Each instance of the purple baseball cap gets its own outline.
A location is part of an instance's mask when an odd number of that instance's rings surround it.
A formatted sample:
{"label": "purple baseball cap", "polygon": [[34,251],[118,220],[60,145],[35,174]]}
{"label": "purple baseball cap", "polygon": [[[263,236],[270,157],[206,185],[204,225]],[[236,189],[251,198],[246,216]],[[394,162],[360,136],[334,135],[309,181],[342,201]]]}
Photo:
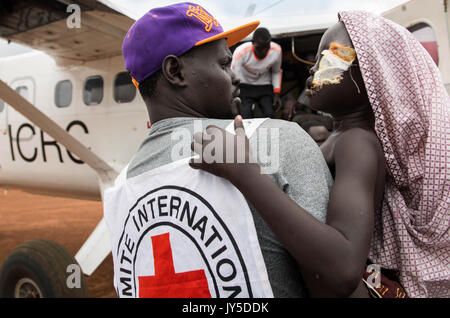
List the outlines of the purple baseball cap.
{"label": "purple baseball cap", "polygon": [[160,69],[164,58],[169,55],[180,56],[195,46],[197,46],[220,39],[225,38],[229,47],[234,45],[256,29],[260,21],[255,21],[225,32],[217,20],[208,13],[204,8],[197,4],[185,2],[163,7],[152,9],[132,25],[125,37],[122,48],[126,68],[130,73],[134,84],[137,88],[140,82]]}

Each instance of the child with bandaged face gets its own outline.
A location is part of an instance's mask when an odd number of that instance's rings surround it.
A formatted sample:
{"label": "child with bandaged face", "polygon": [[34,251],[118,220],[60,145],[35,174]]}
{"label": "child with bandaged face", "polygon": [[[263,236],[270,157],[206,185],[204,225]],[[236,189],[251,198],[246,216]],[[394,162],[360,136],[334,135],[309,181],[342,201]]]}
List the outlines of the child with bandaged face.
{"label": "child with bandaged face", "polygon": [[[326,223],[321,223],[293,201],[273,183],[269,177],[261,174],[259,165],[254,163],[240,164],[201,163],[191,165],[229,179],[256,209],[296,260],[311,296],[322,297],[407,297],[444,297],[448,291],[450,274],[446,260],[450,258],[448,231],[450,202],[448,190],[449,168],[439,160],[449,146],[447,140],[436,138],[441,134],[449,134],[448,115],[449,99],[432,59],[407,30],[381,17],[362,12],[340,13],[341,21],[326,31],[319,45],[317,61],[307,82],[307,93],[310,108],[333,115],[335,130],[320,147],[335,180],[330,194]],[[366,265],[372,261],[382,268],[397,271],[394,281],[379,273],[366,273]],[[247,141],[241,120],[235,119],[236,142]],[[439,175],[429,172],[430,164],[439,171]],[[431,184],[437,192],[425,192]],[[432,265],[434,272],[426,267]],[[198,137],[195,142],[203,143]]]}

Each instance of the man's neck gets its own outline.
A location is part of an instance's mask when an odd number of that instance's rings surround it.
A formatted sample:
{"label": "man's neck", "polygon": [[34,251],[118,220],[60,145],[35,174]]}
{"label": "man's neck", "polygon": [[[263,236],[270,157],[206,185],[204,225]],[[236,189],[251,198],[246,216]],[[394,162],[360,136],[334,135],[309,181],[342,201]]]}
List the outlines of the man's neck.
{"label": "man's neck", "polygon": [[196,110],[189,107],[185,103],[178,99],[167,98],[163,101],[157,97],[152,98],[144,100],[147,106],[147,109],[149,113],[151,125],[161,120],[169,118],[181,117],[185,117],[206,118],[208,115],[200,113]]}

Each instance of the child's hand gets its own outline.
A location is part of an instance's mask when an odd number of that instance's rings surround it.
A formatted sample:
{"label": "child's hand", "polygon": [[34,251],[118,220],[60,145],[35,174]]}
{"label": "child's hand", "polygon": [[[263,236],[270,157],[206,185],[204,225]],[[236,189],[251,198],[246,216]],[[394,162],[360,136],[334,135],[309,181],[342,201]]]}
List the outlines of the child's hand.
{"label": "child's hand", "polygon": [[259,173],[260,169],[259,165],[253,162],[250,149],[249,140],[246,136],[241,116],[237,115],[234,121],[235,136],[223,129],[213,125],[206,128],[206,133],[195,133],[194,140],[191,145],[191,149],[201,156],[190,160],[191,168],[204,170],[217,176],[225,178],[233,183],[238,182],[240,177],[255,172]]}

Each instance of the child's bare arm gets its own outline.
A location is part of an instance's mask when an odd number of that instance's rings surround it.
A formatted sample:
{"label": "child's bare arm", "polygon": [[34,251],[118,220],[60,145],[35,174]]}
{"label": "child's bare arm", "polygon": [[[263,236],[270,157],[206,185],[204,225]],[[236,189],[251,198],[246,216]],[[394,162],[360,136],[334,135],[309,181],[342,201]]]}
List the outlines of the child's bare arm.
{"label": "child's bare arm", "polygon": [[[260,174],[259,166],[255,164],[194,164],[193,168],[199,168],[228,179],[237,187],[260,214],[298,263],[311,295],[316,296],[346,297],[352,293],[361,279],[368,251],[373,221],[374,195],[378,164],[376,137],[372,138],[361,130],[354,136],[349,134],[337,145],[336,162],[336,183],[331,191],[327,223],[325,224],[317,220],[284,193],[268,176]],[[246,138],[242,131],[234,138]]]}
{"label": "child's bare arm", "polygon": [[272,230],[297,261],[303,276],[308,286],[311,296],[322,297],[345,297],[350,295],[360,282],[368,253],[373,224],[374,195],[377,171],[377,151],[373,144],[361,136],[354,138],[346,138],[337,145],[336,162],[336,174],[335,183],[331,191],[326,224],[320,222],[299,206],[274,184],[267,176],[250,172],[243,175],[237,180],[231,180],[261,215]]}
{"label": "child's bare arm", "polygon": [[[373,218],[375,203],[375,193],[378,173],[379,169],[384,169],[383,162],[379,161],[381,149],[375,135],[362,129],[353,129],[344,133],[337,142],[335,148],[335,182],[330,194],[326,223],[328,227],[340,233],[339,239],[333,242],[330,237],[324,236],[322,244],[325,254],[318,260],[322,262],[329,256],[328,270],[325,263],[321,270],[330,272],[324,273],[323,282],[318,282],[315,276],[305,274],[305,279],[312,294],[318,296],[334,296],[326,290],[328,284],[331,291],[338,284],[346,284],[341,288],[347,293],[356,287],[362,276],[368,254],[373,227]],[[309,271],[314,272],[314,268],[322,268],[316,264],[310,264]],[[330,240],[326,248],[326,240]]]}

